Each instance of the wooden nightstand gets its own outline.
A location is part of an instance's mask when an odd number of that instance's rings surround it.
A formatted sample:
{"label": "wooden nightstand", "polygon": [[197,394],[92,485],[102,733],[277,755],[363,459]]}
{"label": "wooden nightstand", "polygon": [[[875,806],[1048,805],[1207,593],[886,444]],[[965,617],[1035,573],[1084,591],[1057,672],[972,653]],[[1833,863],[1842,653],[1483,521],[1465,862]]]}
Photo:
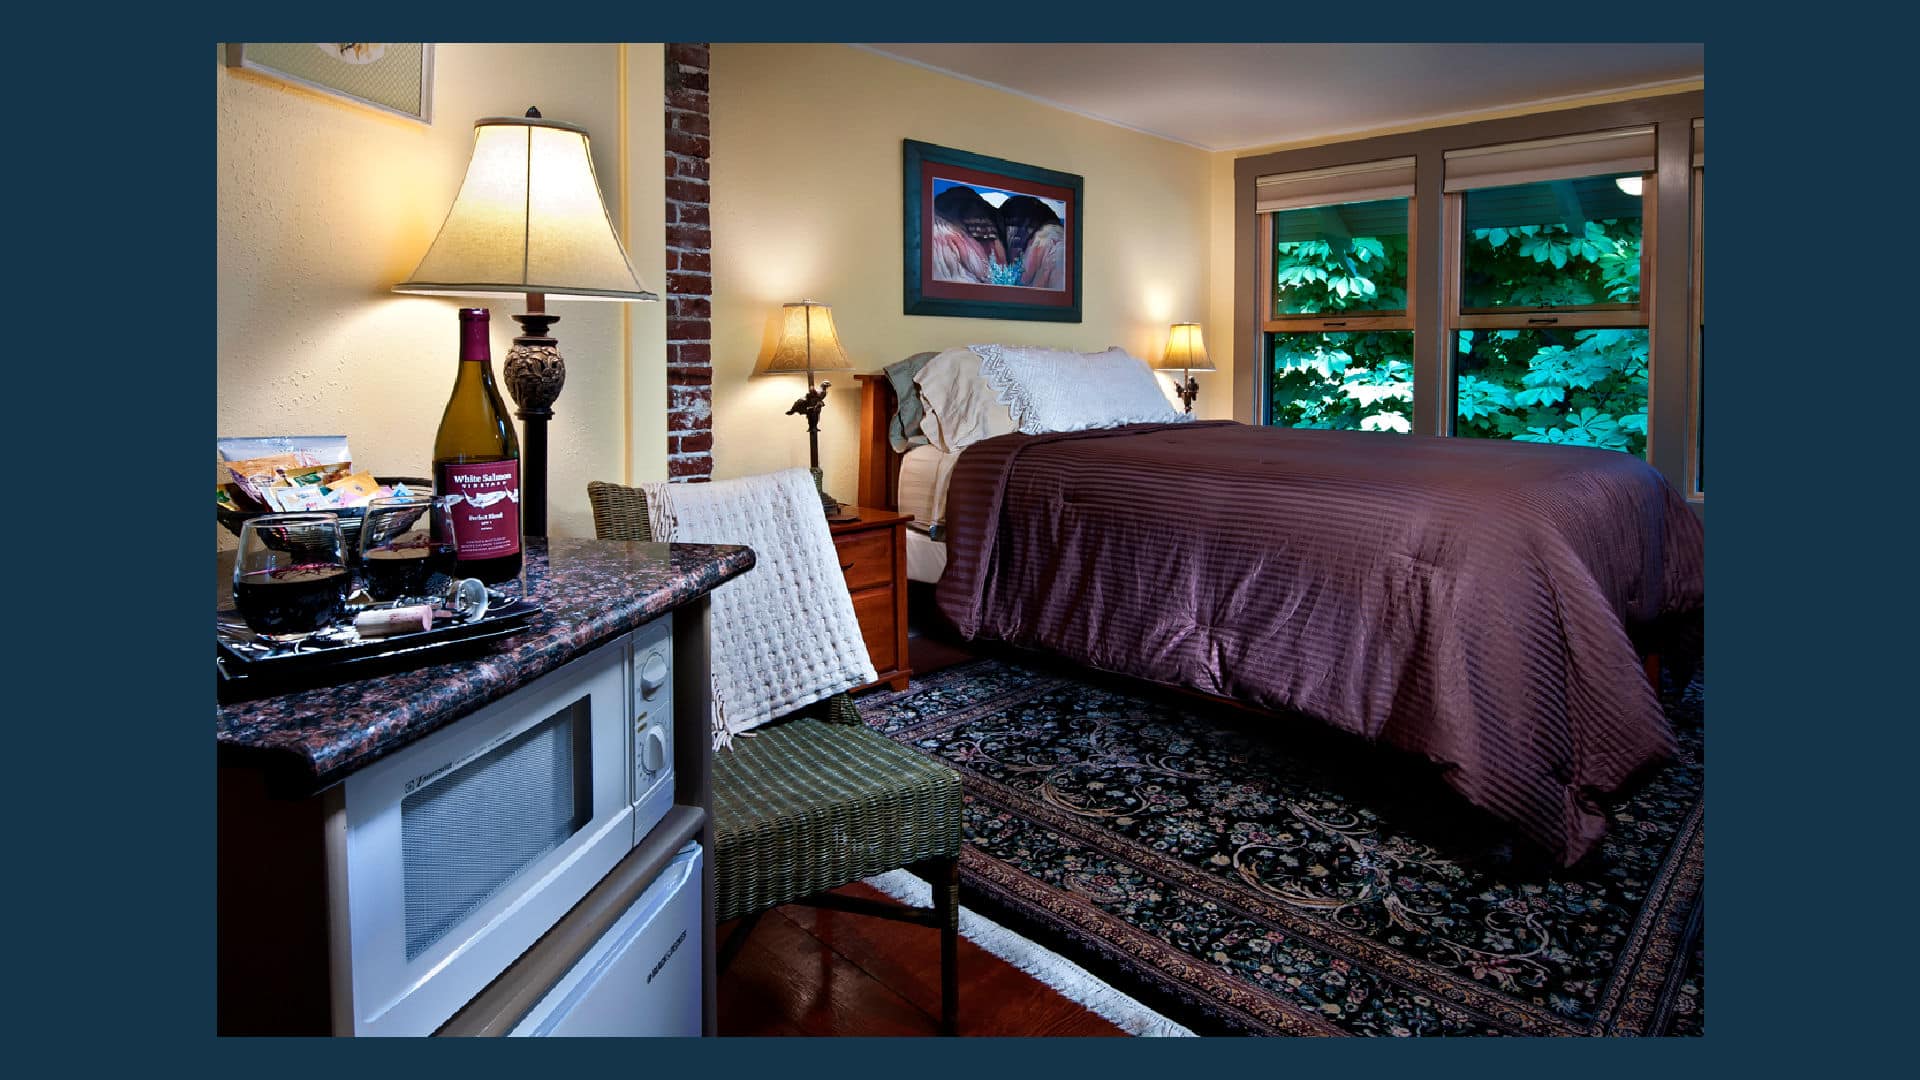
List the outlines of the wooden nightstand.
{"label": "wooden nightstand", "polygon": [[886,683],[896,690],[904,690],[909,684],[905,535],[910,516],[891,511],[847,505],[842,509],[858,515],[858,520],[829,525],[869,655],[879,679],[859,690]]}

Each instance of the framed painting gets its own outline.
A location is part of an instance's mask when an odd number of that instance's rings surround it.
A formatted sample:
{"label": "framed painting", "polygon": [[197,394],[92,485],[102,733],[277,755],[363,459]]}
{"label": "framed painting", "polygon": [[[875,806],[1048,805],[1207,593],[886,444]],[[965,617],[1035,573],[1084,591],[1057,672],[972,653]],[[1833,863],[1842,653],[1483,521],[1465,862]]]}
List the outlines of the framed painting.
{"label": "framed painting", "polygon": [[224,43],[226,66],[245,69],[425,123],[431,123],[432,71],[432,44],[424,43]]}
{"label": "framed painting", "polygon": [[904,310],[905,314],[1070,322],[1082,321],[1082,176],[910,140],[904,140]]}

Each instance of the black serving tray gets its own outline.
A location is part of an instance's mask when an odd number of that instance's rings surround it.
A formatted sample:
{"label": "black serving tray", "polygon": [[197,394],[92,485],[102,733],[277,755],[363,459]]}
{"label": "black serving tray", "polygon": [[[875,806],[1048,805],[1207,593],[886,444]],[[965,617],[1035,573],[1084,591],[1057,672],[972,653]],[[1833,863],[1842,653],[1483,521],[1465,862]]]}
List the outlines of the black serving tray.
{"label": "black serving tray", "polygon": [[447,615],[438,616],[430,630],[363,640],[350,631],[340,644],[310,645],[297,651],[260,655],[238,644],[253,636],[236,610],[216,610],[216,665],[221,699],[225,700],[338,681],[437,662],[469,647],[522,632],[542,609],[539,605],[517,598],[491,606],[482,619],[460,622]]}

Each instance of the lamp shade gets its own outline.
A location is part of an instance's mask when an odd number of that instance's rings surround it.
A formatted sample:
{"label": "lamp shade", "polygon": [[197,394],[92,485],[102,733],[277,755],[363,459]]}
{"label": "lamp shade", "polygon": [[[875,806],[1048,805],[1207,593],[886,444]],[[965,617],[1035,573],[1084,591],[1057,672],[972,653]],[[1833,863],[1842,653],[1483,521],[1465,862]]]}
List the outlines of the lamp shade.
{"label": "lamp shade", "polygon": [[1211,371],[1216,370],[1207,354],[1200,325],[1196,323],[1178,323],[1171,326],[1167,347],[1159,367],[1163,369],[1181,369],[1191,371]]}
{"label": "lamp shade", "polygon": [[610,221],[595,177],[587,132],[576,126],[542,119],[532,110],[527,118],[485,118],[476,122],[472,155],[463,184],[435,240],[409,280],[393,287],[395,292],[436,295],[495,296],[538,294],[562,298],[601,300],[659,300],[638,279]]}
{"label": "lamp shade", "polygon": [[848,369],[853,367],[838,338],[829,306],[811,301],[783,304],[784,323],[780,340],[764,368],[765,372],[805,372]]}

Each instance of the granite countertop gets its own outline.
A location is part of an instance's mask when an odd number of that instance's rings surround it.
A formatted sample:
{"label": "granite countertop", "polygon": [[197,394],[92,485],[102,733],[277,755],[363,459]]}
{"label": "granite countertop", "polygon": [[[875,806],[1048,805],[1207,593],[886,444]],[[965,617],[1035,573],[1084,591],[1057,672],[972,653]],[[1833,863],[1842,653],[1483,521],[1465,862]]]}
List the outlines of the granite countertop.
{"label": "granite countertop", "polygon": [[[603,641],[640,626],[753,568],[753,551],[744,546],[615,542],[568,538],[528,539],[525,544],[530,598],[544,609],[521,633],[481,645],[445,662],[224,705],[217,710],[217,740],[223,761],[254,764],[272,771],[280,784],[312,793],[331,785],[357,769],[558,668]],[[216,606],[229,606],[228,588],[221,589]]]}

